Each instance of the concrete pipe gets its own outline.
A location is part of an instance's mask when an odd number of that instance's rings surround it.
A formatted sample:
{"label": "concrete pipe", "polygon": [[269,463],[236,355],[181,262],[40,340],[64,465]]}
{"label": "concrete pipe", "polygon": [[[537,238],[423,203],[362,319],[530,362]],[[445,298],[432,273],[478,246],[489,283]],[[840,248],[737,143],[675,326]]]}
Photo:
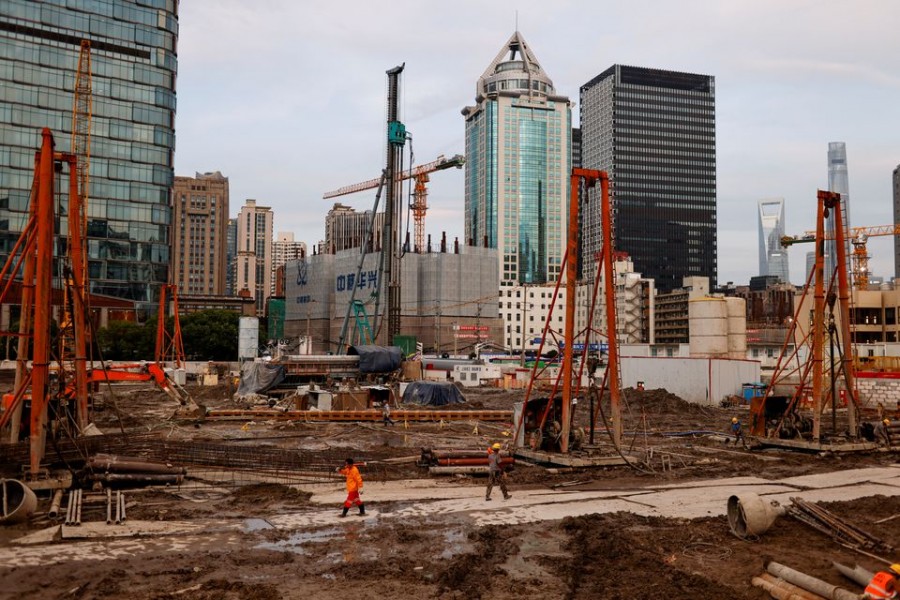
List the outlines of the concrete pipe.
{"label": "concrete pipe", "polygon": [[2,510],[0,514],[0,525],[12,524],[26,521],[37,508],[37,498],[33,491],[22,482],[12,479],[0,480],[0,506]]}
{"label": "concrete pipe", "polygon": [[752,536],[757,536],[765,533],[779,516],[785,514],[786,509],[777,502],[762,499],[758,494],[746,493],[739,495],[734,495],[729,498],[727,505],[727,512],[729,525],[733,534],[742,539]]}

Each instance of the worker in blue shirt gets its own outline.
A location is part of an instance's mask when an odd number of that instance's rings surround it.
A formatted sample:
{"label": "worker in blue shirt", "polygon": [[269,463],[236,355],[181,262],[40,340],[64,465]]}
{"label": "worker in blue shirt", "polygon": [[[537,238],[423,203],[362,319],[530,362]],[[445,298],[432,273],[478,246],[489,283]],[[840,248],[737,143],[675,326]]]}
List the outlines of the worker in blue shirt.
{"label": "worker in blue shirt", "polygon": [[742,429],[742,426],[740,421],[737,417],[733,417],[731,423],[731,434],[735,437],[734,445],[737,446],[739,440],[742,445],[746,450],[747,446]]}

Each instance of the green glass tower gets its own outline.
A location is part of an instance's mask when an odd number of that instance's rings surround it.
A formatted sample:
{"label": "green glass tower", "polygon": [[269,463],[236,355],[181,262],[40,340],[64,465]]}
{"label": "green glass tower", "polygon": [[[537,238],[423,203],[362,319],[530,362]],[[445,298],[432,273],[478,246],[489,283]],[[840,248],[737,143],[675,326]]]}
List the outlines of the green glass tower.
{"label": "green glass tower", "polygon": [[560,272],[566,241],[569,176],[571,169],[571,106],[568,98],[557,95],[551,81],[519,32],[515,32],[478,80],[476,92],[476,105],[463,108],[466,125],[465,228],[467,244],[497,248],[500,256],[500,286],[552,282]]}
{"label": "green glass tower", "polygon": [[58,150],[69,151],[72,122],[73,97],[81,40],[90,40],[92,63],[92,113],[88,215],[88,251],[90,291],[135,301],[139,307],[151,307],[160,284],[168,282],[170,205],[169,198],[173,177],[177,20],[177,0],[3,0],[0,4],[0,263],[5,260],[25,224],[35,150],[39,147],[41,128],[50,127]]}

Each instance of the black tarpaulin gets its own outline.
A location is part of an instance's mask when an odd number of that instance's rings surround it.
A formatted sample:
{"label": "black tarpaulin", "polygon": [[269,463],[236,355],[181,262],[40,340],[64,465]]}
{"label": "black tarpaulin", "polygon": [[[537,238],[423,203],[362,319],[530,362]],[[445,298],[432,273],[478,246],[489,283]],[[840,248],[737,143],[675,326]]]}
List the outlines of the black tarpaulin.
{"label": "black tarpaulin", "polygon": [[400,368],[401,363],[403,356],[401,347],[391,346],[387,347],[371,345],[360,345],[358,346],[351,346],[348,351],[348,355],[355,355],[359,356],[359,369],[361,373],[387,373],[392,372]]}
{"label": "black tarpaulin", "polygon": [[285,368],[281,365],[262,362],[251,362],[247,361],[242,365],[240,382],[237,392],[238,396],[263,393],[281,382],[285,379]]}
{"label": "black tarpaulin", "polygon": [[429,406],[441,406],[466,402],[460,391],[455,385],[448,383],[442,383],[419,381],[415,381],[410,383],[405,389],[402,400],[404,404],[415,404]]}

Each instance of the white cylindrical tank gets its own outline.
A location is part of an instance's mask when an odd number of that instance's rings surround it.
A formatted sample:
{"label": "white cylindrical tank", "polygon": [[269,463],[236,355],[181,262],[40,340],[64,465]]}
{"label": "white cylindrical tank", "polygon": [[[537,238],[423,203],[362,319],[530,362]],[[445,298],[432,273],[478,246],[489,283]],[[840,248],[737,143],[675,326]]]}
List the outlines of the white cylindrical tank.
{"label": "white cylindrical tank", "polygon": [[725,297],[727,308],[728,336],[728,354],[729,358],[738,359],[745,359],[747,355],[746,299],[735,297]]}
{"label": "white cylindrical tank", "polygon": [[690,340],[689,347],[691,356],[711,358],[728,356],[728,309],[724,298],[704,297],[694,299],[689,301],[689,330]]}
{"label": "white cylindrical tank", "polygon": [[259,334],[259,319],[256,317],[241,317],[239,323],[239,360],[253,359],[257,358]]}

